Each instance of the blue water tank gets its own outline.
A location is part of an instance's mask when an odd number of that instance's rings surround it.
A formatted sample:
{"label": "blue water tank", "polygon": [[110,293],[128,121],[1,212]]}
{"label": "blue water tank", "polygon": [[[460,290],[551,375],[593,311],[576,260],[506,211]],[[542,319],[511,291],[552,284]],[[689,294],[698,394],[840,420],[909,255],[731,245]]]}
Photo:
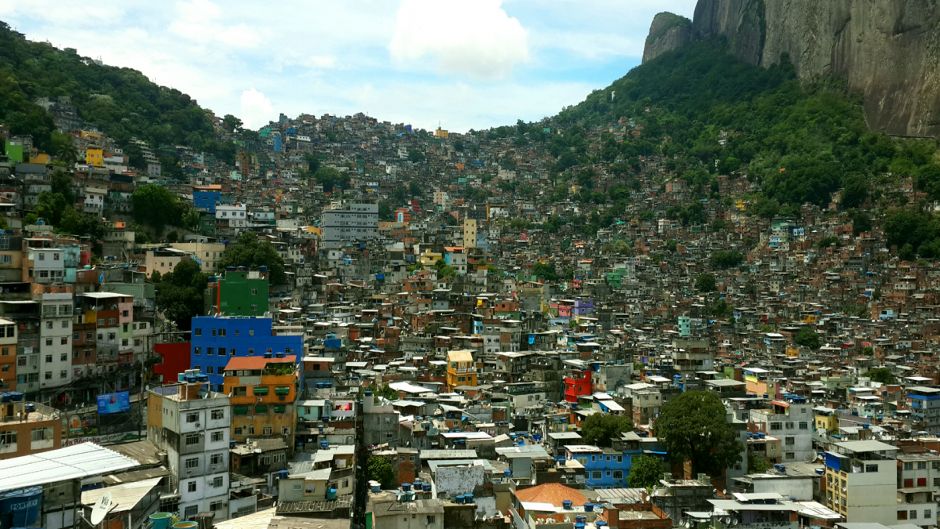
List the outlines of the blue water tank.
{"label": "blue water tank", "polygon": [[504,470],[504,477],[508,478],[512,476],[512,470],[508,468]]}
{"label": "blue water tank", "polygon": [[370,487],[371,492],[373,493],[377,493],[381,492],[381,485],[379,484],[375,484]]}
{"label": "blue water tank", "polygon": [[432,484],[430,483],[423,483],[422,486],[422,490],[425,492],[431,492],[432,490]]}
{"label": "blue water tank", "polygon": [[401,484],[401,490],[406,492],[411,490],[411,483],[406,482]]}
{"label": "blue water tank", "polygon": [[591,503],[589,502],[584,504],[584,511],[587,512],[593,512],[594,505]]}
{"label": "blue water tank", "polygon": [[573,502],[570,500],[563,500],[562,504],[564,509],[569,510],[573,507],[572,506]]}

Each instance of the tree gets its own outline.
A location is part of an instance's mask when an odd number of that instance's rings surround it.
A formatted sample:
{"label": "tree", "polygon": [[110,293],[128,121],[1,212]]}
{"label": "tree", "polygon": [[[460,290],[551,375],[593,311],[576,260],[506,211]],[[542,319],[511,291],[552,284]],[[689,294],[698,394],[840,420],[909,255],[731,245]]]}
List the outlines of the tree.
{"label": "tree", "polygon": [[367,471],[368,479],[381,483],[383,489],[392,489],[396,487],[397,481],[392,464],[389,458],[384,456],[369,455],[367,463]]}
{"label": "tree", "polygon": [[709,261],[711,266],[716,269],[726,269],[739,266],[744,260],[744,256],[739,252],[732,250],[725,251],[721,250],[715,252],[710,256]]}
{"label": "tree", "polygon": [[156,302],[158,309],[162,311],[168,320],[175,322],[179,330],[189,330],[191,326],[191,319],[195,316],[205,313],[204,294],[208,279],[207,274],[201,272],[199,265],[195,261],[188,259],[183,259],[174,267],[173,271],[165,275],[161,276],[155,274],[152,278],[156,285]]}
{"label": "tree", "polygon": [[820,336],[810,327],[804,327],[798,330],[794,338],[794,342],[799,345],[815,350],[819,348],[822,345]]}
{"label": "tree", "polygon": [[748,471],[752,473],[762,473],[767,471],[771,465],[770,461],[764,456],[760,454],[754,453],[749,456],[748,461]]}
{"label": "tree", "polygon": [[176,225],[180,223],[183,210],[179,198],[164,187],[153,184],[146,184],[137,188],[132,195],[133,216],[136,221],[152,228],[157,235],[161,234],[166,225]]}
{"label": "tree", "polygon": [[559,279],[559,277],[553,262],[544,263],[542,262],[538,262],[533,265],[531,270],[533,275],[534,275],[539,279],[545,281],[555,281]]}
{"label": "tree", "polygon": [[655,430],[673,461],[679,463],[690,460],[694,473],[705,473],[718,478],[729,467],[739,460],[743,448],[738,439],[738,434],[726,418],[727,412],[719,397],[710,391],[687,391],[664,405],[658,418],[655,423]]}
{"label": "tree", "polygon": [[251,232],[246,232],[241,234],[235,242],[228,245],[220,261],[220,267],[241,266],[256,268],[263,266],[267,267],[271,283],[275,285],[285,284],[286,278],[283,260],[271,243],[261,239],[255,234]]}
{"label": "tree", "polygon": [[324,166],[320,166],[313,175],[315,180],[322,185],[324,192],[333,192],[336,188],[343,189],[348,189],[350,182],[350,177],[346,174],[341,172],[334,167]]}
{"label": "tree", "polygon": [[695,283],[695,287],[698,291],[703,293],[712,292],[717,289],[716,279],[711,273],[703,273],[696,276]]}
{"label": "tree", "polygon": [[634,488],[645,488],[649,489],[658,485],[664,473],[668,471],[666,466],[660,458],[654,456],[642,455],[632,460],[628,480],[628,486]]}
{"label": "tree", "polygon": [[227,133],[233,133],[237,132],[241,130],[243,124],[241,120],[235,116],[230,114],[226,114],[222,120],[222,126],[223,130]]}
{"label": "tree", "polygon": [[631,430],[633,426],[630,418],[625,416],[600,413],[596,413],[587,417],[581,424],[581,434],[586,444],[594,445],[602,447],[610,447],[612,443],[612,438],[619,437],[621,433]]}
{"label": "tree", "polygon": [[871,381],[886,384],[893,384],[897,382],[897,379],[890,369],[885,367],[874,368],[869,369],[867,374]]}

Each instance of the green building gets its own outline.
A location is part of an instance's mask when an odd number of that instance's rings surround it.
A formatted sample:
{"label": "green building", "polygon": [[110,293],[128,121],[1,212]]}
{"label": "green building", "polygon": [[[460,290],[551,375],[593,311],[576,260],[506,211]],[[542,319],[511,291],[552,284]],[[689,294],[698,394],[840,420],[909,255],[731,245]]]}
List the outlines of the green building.
{"label": "green building", "polygon": [[5,152],[9,161],[16,163],[22,163],[25,161],[24,154],[24,145],[7,140],[5,143]]}
{"label": "green building", "polygon": [[263,316],[269,311],[269,282],[266,270],[251,271],[240,269],[234,270],[230,269],[209,282],[206,293],[206,305],[208,314],[221,314],[227,316]]}

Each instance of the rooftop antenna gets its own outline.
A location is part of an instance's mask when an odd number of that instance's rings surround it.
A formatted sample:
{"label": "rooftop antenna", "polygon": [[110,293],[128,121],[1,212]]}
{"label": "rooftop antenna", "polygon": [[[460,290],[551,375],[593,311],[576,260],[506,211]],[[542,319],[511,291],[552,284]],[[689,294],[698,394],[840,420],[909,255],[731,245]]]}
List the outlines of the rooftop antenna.
{"label": "rooftop antenna", "polygon": [[89,521],[93,527],[100,524],[110,510],[112,505],[112,497],[110,492],[107,492],[98,499],[91,511]]}

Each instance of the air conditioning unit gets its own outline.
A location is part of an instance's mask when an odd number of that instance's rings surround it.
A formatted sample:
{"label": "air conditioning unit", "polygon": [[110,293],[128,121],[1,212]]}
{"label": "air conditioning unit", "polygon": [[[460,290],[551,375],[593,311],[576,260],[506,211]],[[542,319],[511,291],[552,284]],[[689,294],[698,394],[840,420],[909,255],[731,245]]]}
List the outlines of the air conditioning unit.
{"label": "air conditioning unit", "polygon": [[195,423],[195,427],[198,428],[202,427],[201,426],[201,423],[197,423],[199,422]]}

